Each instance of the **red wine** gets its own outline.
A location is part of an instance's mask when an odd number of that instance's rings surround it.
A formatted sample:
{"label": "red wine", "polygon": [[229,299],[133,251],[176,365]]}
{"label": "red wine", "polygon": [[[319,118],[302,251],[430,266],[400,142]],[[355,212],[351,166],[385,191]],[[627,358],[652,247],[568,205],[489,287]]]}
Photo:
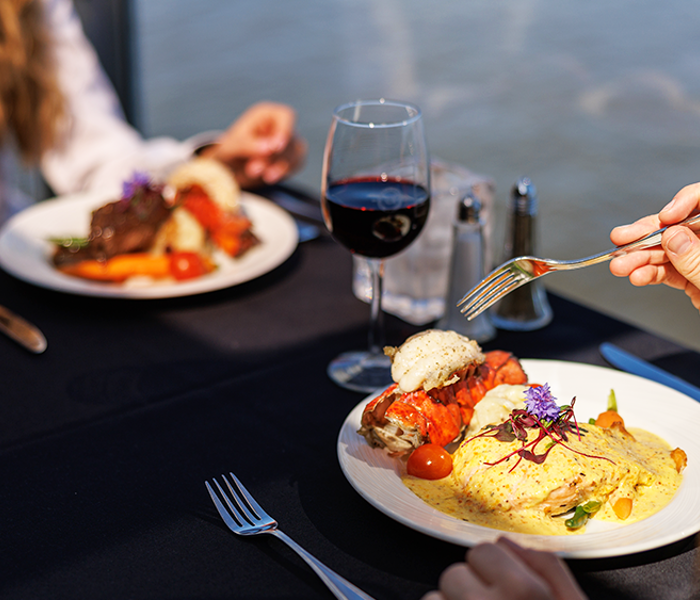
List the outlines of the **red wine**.
{"label": "red wine", "polygon": [[381,258],[393,255],[407,247],[419,234],[428,216],[430,201],[429,193],[424,187],[405,181],[373,179],[358,179],[340,182],[329,187],[326,191],[324,214],[327,226],[335,239],[355,253],[370,258]]}

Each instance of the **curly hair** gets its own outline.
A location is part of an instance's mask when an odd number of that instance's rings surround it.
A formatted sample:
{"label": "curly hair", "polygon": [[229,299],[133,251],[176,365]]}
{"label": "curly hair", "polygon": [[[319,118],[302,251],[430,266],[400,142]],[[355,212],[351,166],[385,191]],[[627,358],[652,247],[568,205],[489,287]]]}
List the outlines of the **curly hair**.
{"label": "curly hair", "polygon": [[64,101],[54,72],[50,49],[50,35],[44,22],[41,0],[0,0],[0,144],[7,142],[9,138],[14,137],[22,158],[28,163],[36,162],[44,152],[56,144],[59,134],[59,124],[64,113]]}

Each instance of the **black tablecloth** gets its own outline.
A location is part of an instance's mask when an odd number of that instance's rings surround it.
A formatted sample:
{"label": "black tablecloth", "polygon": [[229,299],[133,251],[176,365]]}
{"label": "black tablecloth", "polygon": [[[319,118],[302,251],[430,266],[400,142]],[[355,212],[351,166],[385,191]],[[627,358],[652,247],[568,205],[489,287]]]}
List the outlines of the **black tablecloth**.
{"label": "black tablecloth", "polygon": [[[0,598],[331,598],[325,587],[294,553],[273,537],[241,539],[227,531],[211,504],[203,481],[233,470],[288,534],[331,567],[380,600],[417,598],[434,587],[441,569],[464,557],[464,549],[408,529],[374,509],[352,489],[339,468],[335,445],[341,424],[363,395],[337,388],[325,375],[326,364],[340,351],[365,347],[369,308],[351,294],[351,257],[327,237],[301,245],[286,263],[256,280],[228,289],[189,298],[141,301],[83,298],[33,287],[0,272],[0,302],[41,326],[50,344],[44,355],[34,356],[0,336]],[[505,348],[522,357],[560,359],[605,365],[597,350],[600,341],[613,341],[700,385],[699,355],[559,297],[550,296],[556,319],[548,327],[533,333],[502,333],[484,349]],[[570,562],[585,591],[595,598],[688,598],[696,556],[693,537],[657,550],[623,558]],[[387,343],[398,344],[417,329],[395,318],[387,318]]]}

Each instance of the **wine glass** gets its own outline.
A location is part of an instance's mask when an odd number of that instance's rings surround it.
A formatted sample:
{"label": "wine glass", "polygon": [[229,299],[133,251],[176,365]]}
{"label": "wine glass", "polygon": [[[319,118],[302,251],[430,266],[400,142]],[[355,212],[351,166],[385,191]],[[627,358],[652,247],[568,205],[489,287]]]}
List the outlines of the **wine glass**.
{"label": "wine glass", "polygon": [[370,392],[391,383],[391,361],[383,352],[383,315],[381,307],[383,260],[406,248],[419,234],[427,219],[430,202],[430,164],[420,108],[404,102],[380,99],[357,101],[339,106],[334,111],[324,153],[322,181],[322,205],[325,223],[334,238],[352,252],[368,259],[372,280],[372,296],[368,350],[343,353],[330,363],[327,374],[340,386],[357,391]]}

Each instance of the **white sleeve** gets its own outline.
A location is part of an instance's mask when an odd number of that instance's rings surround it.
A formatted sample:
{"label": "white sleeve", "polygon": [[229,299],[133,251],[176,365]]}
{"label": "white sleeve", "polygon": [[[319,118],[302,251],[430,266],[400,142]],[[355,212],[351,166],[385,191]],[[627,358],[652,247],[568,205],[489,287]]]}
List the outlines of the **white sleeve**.
{"label": "white sleeve", "polygon": [[87,39],[71,0],[44,0],[45,13],[53,39],[59,84],[66,100],[68,116],[66,136],[59,146],[42,157],[41,166],[45,179],[57,194],[91,190],[100,190],[110,194],[119,192],[123,181],[129,178],[135,170],[151,172],[156,175],[163,173],[190,156],[195,146],[195,140],[181,142],[165,137],[145,140],[125,120],[115,92],[102,69],[95,51]]}

